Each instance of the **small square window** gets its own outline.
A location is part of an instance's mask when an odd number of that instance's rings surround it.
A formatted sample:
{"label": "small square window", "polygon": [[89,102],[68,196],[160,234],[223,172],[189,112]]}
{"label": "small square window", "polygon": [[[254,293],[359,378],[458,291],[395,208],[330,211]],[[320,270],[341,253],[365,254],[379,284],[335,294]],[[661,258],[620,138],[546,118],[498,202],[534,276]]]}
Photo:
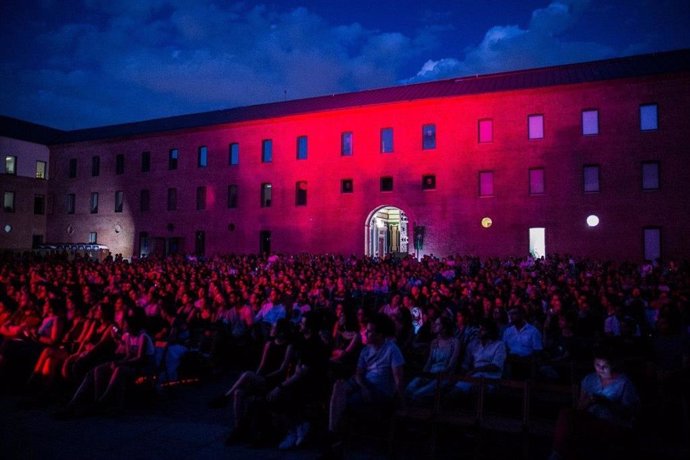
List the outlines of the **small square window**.
{"label": "small square window", "polygon": [[341,193],[353,193],[353,180],[351,179],[342,179],[341,182]]}
{"label": "small square window", "polygon": [[489,197],[494,196],[494,171],[480,171],[479,174],[479,197]]}
{"label": "small square window", "polygon": [[660,187],[660,178],[659,163],[655,161],[653,162],[642,162],[642,190],[658,190]]}
{"label": "small square window", "polygon": [[92,192],[90,196],[90,214],[94,214],[98,213],[99,197],[99,196],[98,192]]}
{"label": "small square window", "polygon": [[482,119],[478,121],[478,143],[489,143],[493,142],[493,119]]}
{"label": "small square window", "polygon": [[528,118],[528,135],[529,139],[542,139],[544,136],[544,122],[543,115],[530,115]]}
{"label": "small square window", "polygon": [[394,151],[393,140],[393,128],[383,128],[380,132],[380,153],[391,153]]}
{"label": "small square window", "polygon": [[308,155],[308,140],[307,136],[298,136],[296,144],[296,158],[299,160],[306,160]]}
{"label": "small square window", "polygon": [[200,146],[198,149],[198,167],[200,168],[204,168],[208,166],[208,150],[206,146]]}
{"label": "small square window", "polygon": [[427,150],[436,148],[436,128],[435,124],[427,124],[422,126],[422,149]]}
{"label": "small square window", "polygon": [[298,181],[296,184],[296,195],[295,202],[296,206],[307,206],[307,181]]}
{"label": "small square window", "polygon": [[98,156],[93,156],[92,159],[92,176],[95,177],[99,176],[100,172],[100,157]]}
{"label": "small square window", "polygon": [[229,146],[229,165],[231,166],[235,166],[239,164],[239,144],[237,143],[231,143]]}
{"label": "small square window", "polygon": [[120,175],[124,174],[125,164],[125,158],[123,154],[117,154],[116,157],[115,167],[115,171],[116,175]]}
{"label": "small square window", "polygon": [[141,162],[141,171],[144,172],[148,172],[150,171],[151,163],[151,157],[150,152],[146,151],[144,151],[143,153],[142,151]]}
{"label": "small square window", "polygon": [[385,176],[380,178],[380,191],[384,192],[388,192],[393,191],[393,178],[388,176]]}
{"label": "small square window", "polygon": [[263,163],[268,163],[272,162],[273,157],[272,148],[272,140],[270,139],[266,139],[262,141],[262,156],[261,158]]}
{"label": "small square window", "polygon": [[599,179],[600,169],[598,165],[585,165],[583,169],[583,173],[584,183],[583,185],[585,193],[595,193],[600,191],[600,186]]}
{"label": "small square window", "polygon": [[351,156],[353,153],[353,136],[352,132],[342,132],[341,135],[341,156]]}
{"label": "small square window", "polygon": [[47,162],[43,161],[36,161],[36,166],[35,177],[38,179],[47,179]]}
{"label": "small square window", "polygon": [[124,192],[122,191],[116,191],[115,194],[115,204],[114,211],[115,213],[119,213],[123,212],[124,202]]}
{"label": "small square window", "polygon": [[179,154],[179,150],[177,149],[173,149],[169,150],[169,156],[168,169],[171,170],[175,170],[178,168]]}
{"label": "small square window", "polygon": [[658,129],[658,108],[657,104],[646,104],[640,106],[640,129],[643,131],[652,131]]}
{"label": "small square window", "polygon": [[529,195],[540,195],[544,194],[545,189],[544,178],[544,168],[535,168],[529,170]]}
{"label": "small square window", "polygon": [[599,135],[599,129],[598,110],[583,110],[582,113],[582,135],[586,136]]}
{"label": "small square window", "polygon": [[9,175],[15,175],[17,174],[17,170],[16,166],[17,162],[17,157],[15,156],[9,156],[9,155],[5,157],[5,173]]}
{"label": "small square window", "polygon": [[434,175],[425,175],[423,176],[422,177],[422,190],[432,190],[436,189],[436,176]]}

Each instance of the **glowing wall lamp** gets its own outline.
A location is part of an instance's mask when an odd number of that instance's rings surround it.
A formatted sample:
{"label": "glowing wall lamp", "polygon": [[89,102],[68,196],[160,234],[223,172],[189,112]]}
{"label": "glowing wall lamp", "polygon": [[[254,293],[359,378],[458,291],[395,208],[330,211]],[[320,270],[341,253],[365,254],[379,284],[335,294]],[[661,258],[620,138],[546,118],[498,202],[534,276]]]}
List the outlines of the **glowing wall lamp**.
{"label": "glowing wall lamp", "polygon": [[586,218],[586,222],[589,227],[595,227],[599,225],[600,219],[595,215],[590,215]]}

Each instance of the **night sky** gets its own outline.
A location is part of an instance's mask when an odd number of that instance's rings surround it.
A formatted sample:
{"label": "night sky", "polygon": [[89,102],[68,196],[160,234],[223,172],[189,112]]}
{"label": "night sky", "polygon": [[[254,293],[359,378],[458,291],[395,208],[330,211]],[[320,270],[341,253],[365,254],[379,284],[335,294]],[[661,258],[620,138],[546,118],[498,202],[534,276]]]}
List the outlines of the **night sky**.
{"label": "night sky", "polygon": [[457,0],[453,1],[387,0],[240,2],[204,0],[0,0],[0,114],[61,129],[75,129],[119,123],[437,79],[576,62],[690,47],[690,4],[689,0]]}

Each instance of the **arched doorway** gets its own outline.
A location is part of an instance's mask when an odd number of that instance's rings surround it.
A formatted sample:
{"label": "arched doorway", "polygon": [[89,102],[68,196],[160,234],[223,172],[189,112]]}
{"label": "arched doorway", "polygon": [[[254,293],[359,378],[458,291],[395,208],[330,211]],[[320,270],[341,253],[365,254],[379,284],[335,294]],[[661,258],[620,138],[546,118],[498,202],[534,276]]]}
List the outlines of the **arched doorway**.
{"label": "arched doorway", "polygon": [[388,254],[408,253],[408,219],[404,211],[399,208],[392,206],[382,206],[370,212],[365,222],[365,255],[373,257],[382,257]]}

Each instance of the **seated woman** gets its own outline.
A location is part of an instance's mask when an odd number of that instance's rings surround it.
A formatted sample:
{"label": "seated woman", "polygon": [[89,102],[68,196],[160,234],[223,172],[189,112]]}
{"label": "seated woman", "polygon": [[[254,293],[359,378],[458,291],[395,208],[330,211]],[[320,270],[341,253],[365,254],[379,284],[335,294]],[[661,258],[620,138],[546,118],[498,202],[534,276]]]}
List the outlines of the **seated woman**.
{"label": "seated woman", "polygon": [[632,427],[639,400],[638,394],[634,386],[627,376],[619,372],[614,365],[613,356],[609,349],[596,349],[594,355],[594,372],[586,376],[582,381],[579,401],[576,409],[565,409],[561,411],[555,428],[552,459],[565,458],[579,458],[578,452],[581,442],[586,439],[586,447],[594,445],[609,445],[623,442]]}
{"label": "seated woman", "polygon": [[[454,329],[454,325],[452,320],[446,316],[442,316],[435,319],[432,325],[432,330],[436,337],[431,343],[429,354],[423,369],[423,373],[438,374],[452,373],[455,370],[460,350],[460,344],[458,339],[453,336]],[[405,392],[406,397],[414,401],[418,401],[429,397],[433,395],[435,388],[435,380],[428,376],[416,376],[407,386]]]}
{"label": "seated woman", "polygon": [[333,346],[330,359],[332,372],[336,378],[346,378],[352,375],[354,372],[358,355],[361,347],[361,338],[355,313],[352,309],[346,307],[339,303],[336,307],[336,321],[333,327],[332,336]]}

